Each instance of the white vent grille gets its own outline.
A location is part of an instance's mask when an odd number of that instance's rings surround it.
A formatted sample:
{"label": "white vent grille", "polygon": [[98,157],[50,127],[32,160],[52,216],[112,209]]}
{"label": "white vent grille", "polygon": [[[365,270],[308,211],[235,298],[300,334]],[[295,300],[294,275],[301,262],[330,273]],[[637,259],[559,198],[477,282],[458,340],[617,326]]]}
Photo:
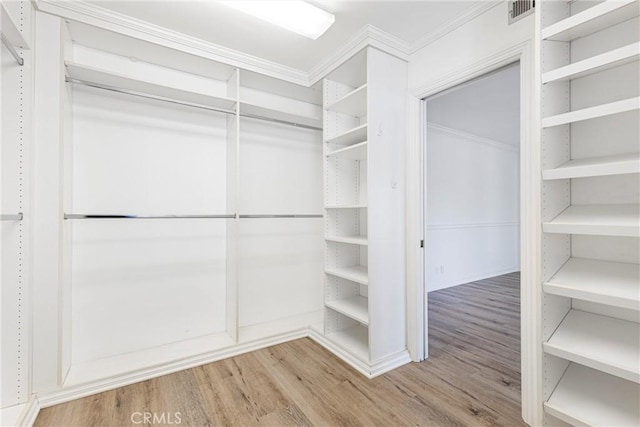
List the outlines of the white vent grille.
{"label": "white vent grille", "polygon": [[535,5],[535,0],[509,0],[509,14],[508,18],[509,24],[511,24],[533,13]]}

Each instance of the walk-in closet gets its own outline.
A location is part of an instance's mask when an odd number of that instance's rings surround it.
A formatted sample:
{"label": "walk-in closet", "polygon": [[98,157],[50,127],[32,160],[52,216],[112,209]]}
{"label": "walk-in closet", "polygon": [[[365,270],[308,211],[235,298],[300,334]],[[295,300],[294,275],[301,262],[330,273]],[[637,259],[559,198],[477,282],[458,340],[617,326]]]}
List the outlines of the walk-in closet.
{"label": "walk-in closet", "polygon": [[[0,0],[0,426],[121,425],[311,425],[640,426],[640,147],[640,0],[353,1],[345,0]],[[456,108],[445,97],[458,93]]]}

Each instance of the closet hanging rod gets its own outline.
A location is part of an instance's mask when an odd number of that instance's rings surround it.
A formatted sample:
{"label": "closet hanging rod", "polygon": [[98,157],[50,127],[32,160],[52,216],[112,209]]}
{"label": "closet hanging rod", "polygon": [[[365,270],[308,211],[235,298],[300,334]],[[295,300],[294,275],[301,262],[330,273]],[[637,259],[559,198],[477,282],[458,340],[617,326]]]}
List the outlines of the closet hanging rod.
{"label": "closet hanging rod", "polygon": [[18,53],[10,42],[5,36],[4,34],[0,33],[0,37],[2,42],[7,48],[10,52],[17,62],[19,66],[23,66],[24,64],[24,60]]}
{"label": "closet hanging rod", "polygon": [[276,218],[321,218],[324,216],[321,214],[273,214],[275,215],[267,214],[263,215],[257,214],[259,215],[239,215],[239,219],[253,219]]}
{"label": "closet hanging rod", "polygon": [[[235,115],[235,111],[231,110],[217,108],[195,103],[186,102],[164,97],[119,88],[68,77],[65,77],[65,81],[69,83],[82,85],[86,86],[115,92],[150,99],[182,105],[228,114]],[[279,124],[319,131],[324,130],[320,127],[319,127],[292,122],[253,114],[240,113],[241,117],[249,118],[271,122]]]}
{"label": "closet hanging rod", "polygon": [[15,214],[1,214],[0,217],[0,221],[19,221],[23,220],[23,213],[19,212],[21,213]]}
{"label": "closet hanging rod", "polygon": [[258,115],[242,113],[240,113],[241,118],[242,117],[272,122],[274,123],[291,126],[301,128],[319,131],[324,130],[320,127],[292,122]]}
{"label": "closet hanging rod", "polygon": [[64,213],[64,220],[91,219],[235,219],[235,214],[205,215],[129,215],[107,214],[68,214]]}
{"label": "closet hanging rod", "polygon": [[95,88],[144,98],[181,105],[187,106],[228,114],[234,115],[236,111],[213,107],[200,104],[177,100],[156,95],[153,95],[141,92],[118,88],[113,86],[99,84],[83,80],[67,77],[65,77],[65,82],[69,83],[82,85]]}

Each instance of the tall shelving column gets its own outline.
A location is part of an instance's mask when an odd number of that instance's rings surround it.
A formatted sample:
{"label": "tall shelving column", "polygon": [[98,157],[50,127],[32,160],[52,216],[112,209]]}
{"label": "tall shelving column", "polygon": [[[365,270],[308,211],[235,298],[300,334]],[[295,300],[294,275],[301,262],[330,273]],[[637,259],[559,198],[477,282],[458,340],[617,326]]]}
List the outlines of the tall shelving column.
{"label": "tall shelving column", "polygon": [[406,62],[371,48],[359,52],[332,72],[324,81],[324,159],[325,237],[326,242],[325,265],[325,291],[324,344],[365,375],[373,377],[410,361],[406,347],[404,268],[404,192],[401,185],[404,134],[406,127]]}
{"label": "tall shelving column", "polygon": [[369,362],[368,258],[368,246],[367,159],[368,150],[367,99],[368,89],[367,82],[366,51],[362,51],[323,81],[324,127],[325,186],[324,193],[326,214],[325,225],[326,252],[325,303],[325,334],[333,342],[363,363]]}
{"label": "tall shelving column", "polygon": [[542,374],[545,424],[557,425],[559,420],[574,425],[640,425],[640,342],[639,197],[640,149],[637,144],[640,137],[640,89],[638,80],[640,60],[639,0],[608,0],[600,3],[583,1],[571,2],[545,1],[540,7],[539,28],[541,50],[542,164],[542,274],[543,365]]}

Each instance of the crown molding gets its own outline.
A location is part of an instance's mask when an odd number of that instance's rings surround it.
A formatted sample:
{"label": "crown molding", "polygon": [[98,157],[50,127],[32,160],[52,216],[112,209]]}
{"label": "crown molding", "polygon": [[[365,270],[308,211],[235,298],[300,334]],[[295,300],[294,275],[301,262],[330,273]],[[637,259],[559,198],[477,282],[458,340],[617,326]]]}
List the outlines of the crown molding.
{"label": "crown molding", "polygon": [[371,25],[365,25],[356,34],[329,56],[325,58],[308,72],[271,61],[187,35],[80,0],[32,0],[37,10],[57,16],[67,20],[80,22],[201,57],[304,86],[312,86],[329,73],[365,47],[371,46],[406,61],[414,53],[503,2],[494,0],[482,1],[463,14],[439,27],[414,43],[409,43],[402,39]]}
{"label": "crown molding", "polygon": [[380,29],[371,25],[365,25],[359,32],[332,54],[327,57],[309,71],[309,79],[311,86],[317,82],[332,71],[341,65],[350,58],[364,48],[369,46],[374,47],[407,62],[409,58],[410,46],[407,42]]}
{"label": "crown molding", "polygon": [[111,11],[102,7],[79,0],[69,1],[45,0],[38,0],[35,4],[39,11],[55,15],[64,19],[81,22],[107,30],[171,48],[233,66],[260,73],[294,83],[307,86],[309,82],[307,73],[303,71],[199,39],[119,13]]}
{"label": "crown molding", "polygon": [[469,8],[466,12],[451,20],[447,21],[441,26],[430,32],[412,44],[408,54],[412,54],[441,38],[470,21],[503,3],[502,1],[490,0],[482,0],[475,5]]}

